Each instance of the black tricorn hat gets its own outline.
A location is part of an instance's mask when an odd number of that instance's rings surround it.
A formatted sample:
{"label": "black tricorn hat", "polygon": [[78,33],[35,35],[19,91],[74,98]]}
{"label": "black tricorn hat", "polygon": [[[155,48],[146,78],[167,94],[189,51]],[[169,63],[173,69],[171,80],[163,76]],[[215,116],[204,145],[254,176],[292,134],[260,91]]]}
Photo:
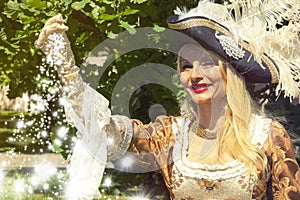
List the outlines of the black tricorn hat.
{"label": "black tricorn hat", "polygon": [[184,33],[200,43],[203,47],[215,53],[229,63],[236,69],[238,73],[244,77],[246,82],[253,83],[278,83],[278,69],[274,61],[266,54],[263,55],[261,64],[255,61],[250,49],[248,43],[244,41],[240,41],[236,42],[228,29],[222,25],[212,20],[205,17],[197,16],[190,17],[182,19],[179,19],[179,16],[172,16],[168,18],[168,24],[169,28],[180,31],[180,32]]}
{"label": "black tricorn hat", "polygon": [[[294,98],[299,98],[300,94],[299,86],[300,74],[299,52],[300,43],[298,34],[300,25],[300,15],[295,14],[289,19],[291,23],[281,28],[276,27],[287,13],[298,13],[297,2],[293,0],[281,0],[284,1],[290,1],[285,4],[281,2],[280,6],[271,4],[264,4],[259,0],[252,0],[252,3],[239,4],[238,11],[235,12],[235,17],[232,16],[233,6],[213,3],[206,0],[200,1],[197,7],[187,12],[179,10],[175,11],[176,15],[168,17],[167,21],[169,28],[184,33],[201,44],[206,49],[215,53],[235,68],[238,73],[244,77],[246,82],[253,83],[278,83],[276,90],[277,96],[281,91],[292,100]],[[248,16],[237,16],[240,11]],[[241,3],[237,0],[232,0],[232,4]],[[258,2],[256,5],[253,2]]]}

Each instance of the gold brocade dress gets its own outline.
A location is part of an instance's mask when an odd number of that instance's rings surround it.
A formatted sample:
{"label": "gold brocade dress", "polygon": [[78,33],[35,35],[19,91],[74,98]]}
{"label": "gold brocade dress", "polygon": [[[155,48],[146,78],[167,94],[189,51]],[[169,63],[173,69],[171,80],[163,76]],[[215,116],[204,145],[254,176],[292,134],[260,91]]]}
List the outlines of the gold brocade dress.
{"label": "gold brocade dress", "polygon": [[[68,122],[77,128],[79,139],[75,146],[75,150],[71,162],[72,171],[76,172],[88,167],[89,176],[85,176],[84,181],[89,181],[92,186],[91,195],[95,192],[101,179],[107,156],[103,156],[107,149],[108,158],[117,161],[129,155],[133,157],[134,165],[145,171],[157,171],[161,172],[172,199],[180,200],[189,199],[255,199],[300,200],[300,172],[294,153],[290,138],[283,126],[277,122],[256,115],[251,123],[252,143],[263,150],[267,157],[267,166],[270,173],[268,180],[255,180],[251,177],[247,177],[247,171],[244,164],[236,160],[224,165],[202,165],[198,163],[187,162],[186,155],[188,144],[187,134],[191,123],[187,118],[160,116],[154,123],[144,124],[140,121],[123,116],[111,115],[108,106],[108,102],[104,97],[87,86],[80,79],[66,90],[67,102],[65,109]],[[110,148],[104,141],[113,138],[114,148]],[[103,167],[101,172],[98,167]],[[77,177],[75,172],[75,181]]]}
{"label": "gold brocade dress", "polygon": [[254,180],[253,177],[248,177],[245,164],[236,160],[223,165],[209,165],[191,162],[187,160],[186,154],[189,143],[187,134],[190,123],[188,119],[177,117],[171,117],[161,116],[155,122],[146,125],[138,120],[132,120],[133,137],[128,152],[137,154],[136,164],[150,171],[155,169],[161,172],[164,178],[166,185],[169,190],[171,198],[176,200],[215,199],[221,200],[246,199],[276,199],[280,200],[287,199],[297,200],[300,199],[300,176],[299,169],[289,137],[282,125],[275,121],[257,116],[252,124],[252,143],[263,150],[266,154],[268,159],[268,167],[270,174],[268,180]]}

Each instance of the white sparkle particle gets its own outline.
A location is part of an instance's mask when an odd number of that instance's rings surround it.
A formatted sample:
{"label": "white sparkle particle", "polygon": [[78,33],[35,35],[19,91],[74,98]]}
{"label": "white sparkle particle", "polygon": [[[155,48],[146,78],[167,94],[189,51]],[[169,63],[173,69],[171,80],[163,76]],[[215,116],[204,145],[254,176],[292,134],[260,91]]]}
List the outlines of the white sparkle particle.
{"label": "white sparkle particle", "polygon": [[36,175],[32,175],[34,176],[31,176],[31,181],[30,179],[31,185],[35,187],[39,185],[39,180],[37,176]]}
{"label": "white sparkle particle", "polygon": [[57,133],[58,137],[62,138],[65,137],[68,132],[68,128],[64,126],[61,126],[57,131]]}
{"label": "white sparkle particle", "polygon": [[58,112],[56,111],[55,110],[52,114],[53,117],[57,117],[58,116]]}
{"label": "white sparkle particle", "polygon": [[49,164],[39,164],[41,165],[36,165],[34,169],[35,173],[34,175],[39,178],[35,181],[41,182],[45,182],[46,181],[57,172],[57,169],[53,166]]}
{"label": "white sparkle particle", "polygon": [[18,121],[16,125],[17,128],[20,129],[25,127],[24,121]]}
{"label": "white sparkle particle", "polygon": [[111,187],[112,185],[112,181],[110,177],[106,177],[104,180],[103,185],[106,187]]}
{"label": "white sparkle particle", "polygon": [[122,167],[126,168],[130,168],[128,167],[132,166],[132,165],[134,161],[132,160],[134,159],[128,156],[124,158],[123,158],[121,162],[122,166]]}
{"label": "white sparkle particle", "polygon": [[61,146],[62,145],[62,141],[58,139],[55,139],[54,142],[54,144],[58,145],[56,146]]}
{"label": "white sparkle particle", "polygon": [[21,193],[25,192],[25,185],[24,180],[19,179],[15,181],[14,184],[14,190],[17,194],[21,194]]}
{"label": "white sparkle particle", "polygon": [[67,100],[64,98],[59,98],[59,104],[63,106],[67,104]]}
{"label": "white sparkle particle", "polygon": [[45,138],[49,136],[48,135],[47,131],[44,130],[40,132],[41,136]]}
{"label": "white sparkle particle", "polygon": [[44,190],[48,190],[49,188],[49,184],[47,183],[46,182],[43,186]]}

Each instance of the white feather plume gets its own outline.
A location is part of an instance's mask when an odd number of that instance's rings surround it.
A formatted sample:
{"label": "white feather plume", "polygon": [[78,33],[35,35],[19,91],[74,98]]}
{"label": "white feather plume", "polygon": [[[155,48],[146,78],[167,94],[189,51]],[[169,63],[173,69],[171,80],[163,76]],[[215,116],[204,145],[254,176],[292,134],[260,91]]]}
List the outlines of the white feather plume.
{"label": "white feather plume", "polygon": [[300,0],[230,0],[230,3],[224,4],[215,4],[213,0],[200,0],[197,7],[188,11],[177,11],[180,15],[179,19],[182,19],[193,16],[202,16],[213,20],[223,25],[229,29],[236,41],[243,40],[248,42],[255,60],[259,63],[261,63],[261,59],[264,53],[271,57],[276,63],[279,69],[279,83],[277,87],[277,93],[280,93],[281,89],[285,91],[285,96],[292,98],[300,96],[299,90],[300,86],[300,82],[294,81],[295,80],[300,79],[300,24]]}

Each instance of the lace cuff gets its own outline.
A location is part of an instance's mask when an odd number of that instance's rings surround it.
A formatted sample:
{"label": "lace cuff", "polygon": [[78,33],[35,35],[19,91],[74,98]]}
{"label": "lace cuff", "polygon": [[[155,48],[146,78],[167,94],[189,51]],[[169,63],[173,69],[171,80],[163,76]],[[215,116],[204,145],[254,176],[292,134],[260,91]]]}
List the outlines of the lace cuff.
{"label": "lace cuff", "polygon": [[[78,140],[74,148],[70,168],[70,181],[66,188],[72,188],[74,184],[78,186],[78,188],[86,188],[84,189],[78,189],[80,197],[90,199],[98,192],[98,187],[101,182],[102,176],[107,160],[107,128],[110,124],[111,117],[111,113],[108,107],[109,103],[104,97],[92,88],[83,83],[78,90],[80,98],[71,99],[67,97],[67,101],[65,105],[65,111],[68,122],[76,127],[78,132],[77,133]],[[69,193],[66,196],[72,196],[68,199],[75,196]],[[82,181],[86,179],[90,181]]]}
{"label": "lace cuff", "polygon": [[102,179],[103,173],[105,169],[105,165],[99,162],[95,159],[81,142],[80,140],[77,140],[75,146],[73,150],[73,154],[71,158],[71,163],[69,167],[68,166],[68,171],[70,178],[66,185],[65,196],[66,200],[85,199],[100,199],[101,196],[98,190],[98,187]]}
{"label": "lace cuff", "polygon": [[114,132],[107,132],[108,136],[108,160],[111,161],[116,160],[123,156],[126,152],[128,149],[132,139],[133,133],[131,120],[128,117],[119,115],[113,115],[112,117],[113,123],[116,125],[118,132],[116,135],[111,134]]}

